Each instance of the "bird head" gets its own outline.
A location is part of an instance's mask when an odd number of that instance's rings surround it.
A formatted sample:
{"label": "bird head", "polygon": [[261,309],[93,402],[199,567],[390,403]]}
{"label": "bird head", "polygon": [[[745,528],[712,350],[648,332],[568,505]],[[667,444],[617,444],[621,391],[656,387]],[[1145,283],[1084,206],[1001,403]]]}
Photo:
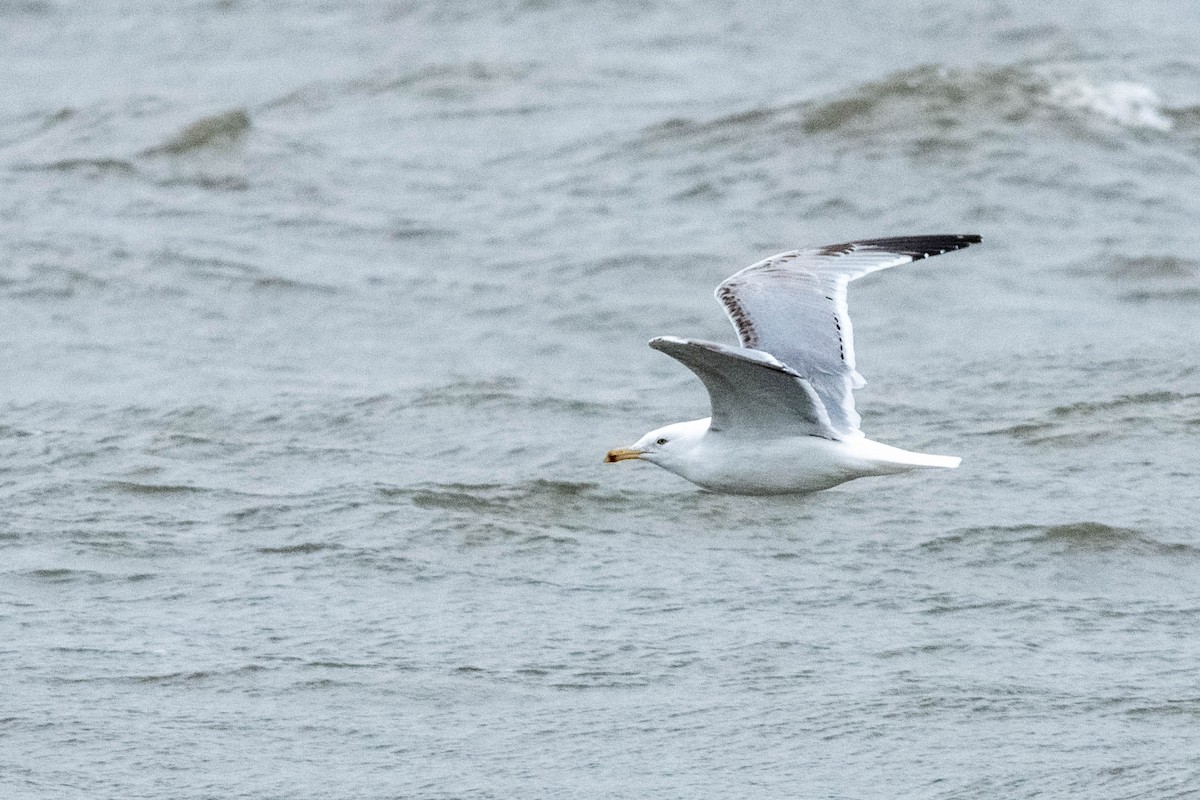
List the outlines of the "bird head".
{"label": "bird head", "polygon": [[654,430],[647,433],[631,446],[613,449],[606,454],[605,463],[611,463],[634,459],[645,460],[670,470],[681,460],[686,458],[700,442],[709,427],[709,419],[705,419],[672,424]]}

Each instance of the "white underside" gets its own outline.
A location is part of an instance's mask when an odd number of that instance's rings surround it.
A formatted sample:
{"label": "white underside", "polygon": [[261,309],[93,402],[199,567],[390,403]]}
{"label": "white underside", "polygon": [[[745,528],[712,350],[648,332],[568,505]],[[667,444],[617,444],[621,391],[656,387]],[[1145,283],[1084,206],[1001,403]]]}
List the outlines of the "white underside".
{"label": "white underside", "polygon": [[757,440],[723,436],[719,433],[705,435],[693,448],[668,460],[658,461],[659,465],[705,488],[719,492],[749,494],[805,493],[819,491],[859,477],[886,475],[926,468],[956,468],[961,458],[911,452],[862,438],[838,441],[810,436],[800,436]]}

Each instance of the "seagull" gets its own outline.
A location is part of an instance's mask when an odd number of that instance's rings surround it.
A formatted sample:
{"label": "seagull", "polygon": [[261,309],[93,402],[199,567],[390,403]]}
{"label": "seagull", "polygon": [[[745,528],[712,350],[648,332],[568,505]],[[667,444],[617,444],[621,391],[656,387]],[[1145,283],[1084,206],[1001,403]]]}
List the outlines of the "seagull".
{"label": "seagull", "polygon": [[672,336],[653,338],[648,345],[676,359],[698,376],[710,395],[711,417],[672,424],[649,432],[631,446],[609,450],[606,463],[637,459],[653,463],[710,491],[740,494],[782,494],[820,491],[860,477],[886,475],[927,468],[956,468],[961,458],[910,452],[864,438],[852,391],[866,384],[857,370],[846,297],[848,283],[869,273],[963,248],[982,240],[979,235],[915,235],[865,240],[785,252],[746,267],[720,284],[714,292],[736,330],[741,347]]}

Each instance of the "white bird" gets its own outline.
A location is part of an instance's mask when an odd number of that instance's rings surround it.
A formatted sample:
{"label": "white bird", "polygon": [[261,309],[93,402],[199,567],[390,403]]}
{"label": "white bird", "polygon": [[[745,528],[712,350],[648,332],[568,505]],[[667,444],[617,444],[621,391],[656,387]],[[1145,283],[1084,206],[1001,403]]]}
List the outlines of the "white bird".
{"label": "white bird", "polygon": [[606,463],[635,459],[648,461],[712,491],[745,494],[801,493],[819,491],[859,477],[899,473],[919,468],[957,468],[961,458],[910,452],[872,441],[862,434],[852,392],[866,383],[857,372],[846,295],[848,282],[873,272],[980,243],[979,235],[918,235],[859,241],[780,253],[744,269],[724,281],[715,292],[737,332],[741,347],[669,336],[652,339],[648,344],[680,361],[698,376],[710,394],[711,417],[669,425],[647,433],[632,446],[608,451]]}

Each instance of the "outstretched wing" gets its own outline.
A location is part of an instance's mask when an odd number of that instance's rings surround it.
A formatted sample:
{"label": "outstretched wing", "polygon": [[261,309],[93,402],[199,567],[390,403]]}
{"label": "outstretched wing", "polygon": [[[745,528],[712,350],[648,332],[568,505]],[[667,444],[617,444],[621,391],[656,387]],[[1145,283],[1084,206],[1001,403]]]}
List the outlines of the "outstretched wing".
{"label": "outstretched wing", "polygon": [[868,273],[955,250],[982,241],[979,235],[921,235],[858,241],[778,254],[739,271],[721,284],[715,292],[736,330],[743,347],[767,352],[808,380],[827,410],[831,425],[841,438],[859,436],[860,417],[855,408],[852,390],[866,383],[856,370],[852,329],[846,301],[846,284]]}
{"label": "outstretched wing", "polygon": [[842,439],[831,426],[824,406],[809,381],[767,353],[708,342],[668,336],[651,339],[650,346],[679,360],[701,379],[709,393],[712,410],[710,431],[739,435],[753,435],[765,432],[793,435],[809,435],[832,439]]}

